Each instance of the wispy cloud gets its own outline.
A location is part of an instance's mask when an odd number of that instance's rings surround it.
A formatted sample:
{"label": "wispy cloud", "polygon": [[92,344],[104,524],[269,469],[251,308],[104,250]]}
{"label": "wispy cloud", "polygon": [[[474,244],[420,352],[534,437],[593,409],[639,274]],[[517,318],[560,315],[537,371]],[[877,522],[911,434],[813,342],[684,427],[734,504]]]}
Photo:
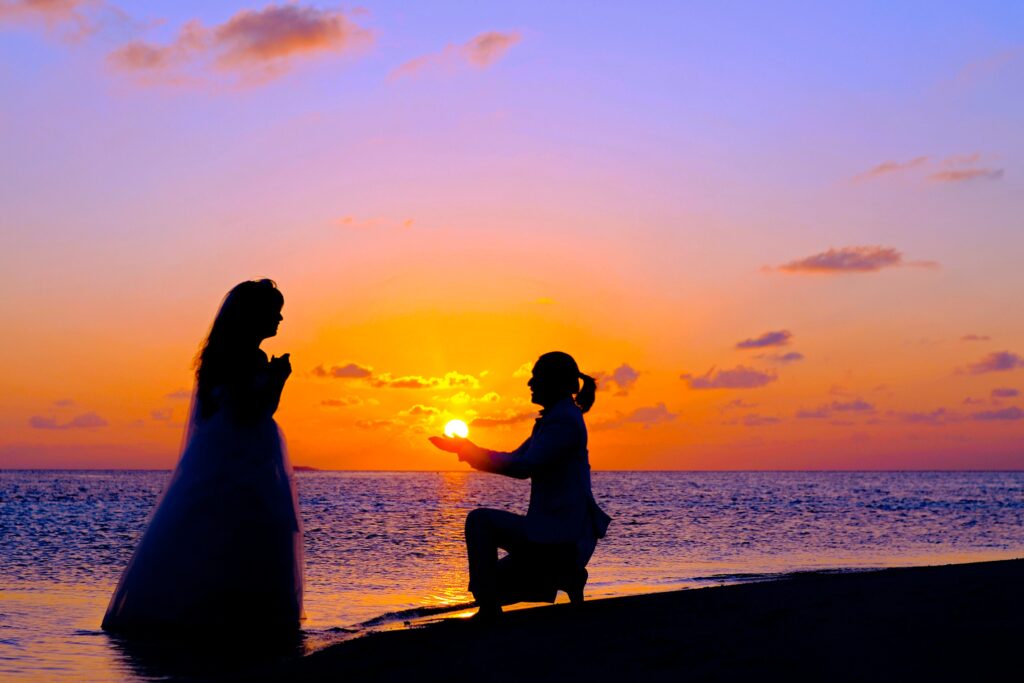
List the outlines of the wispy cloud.
{"label": "wispy cloud", "polygon": [[342,408],[357,407],[365,405],[369,405],[374,406],[380,403],[375,399],[367,399],[357,396],[343,396],[336,398],[329,398],[321,400],[321,405],[330,408]]}
{"label": "wispy cloud", "polygon": [[640,373],[629,365],[624,363],[610,373],[602,372],[598,372],[594,374],[599,390],[610,390],[615,389],[614,396],[627,396],[638,380]]}
{"label": "wispy cloud", "polygon": [[972,168],[968,169],[953,169],[935,172],[927,177],[931,180],[938,182],[961,182],[979,180],[1000,180],[1004,175],[1004,169],[988,168]]}
{"label": "wispy cloud", "polygon": [[793,274],[824,274],[877,272],[885,268],[907,266],[935,268],[939,265],[932,261],[923,261],[909,262],[905,261],[901,252],[893,248],[875,245],[873,246],[854,246],[838,248],[831,248],[826,251],[806,257],[778,266],[776,270]]}
{"label": "wispy cloud", "polygon": [[645,430],[658,424],[675,421],[679,415],[669,411],[664,403],[659,402],[653,406],[640,407],[628,413],[619,413],[616,417],[597,423],[594,429],[610,429],[619,428],[631,425],[641,425]]}
{"label": "wispy cloud", "polygon": [[996,410],[976,412],[971,415],[971,419],[982,421],[1014,421],[1024,418],[1024,410],[1018,407],[1015,406]]}
{"label": "wispy cloud", "polygon": [[994,388],[991,392],[992,398],[1010,398],[1019,396],[1020,394],[1019,390],[1012,388],[1001,387],[1003,388]]}
{"label": "wispy cloud", "polygon": [[703,375],[695,376],[685,373],[680,375],[680,379],[687,381],[691,389],[750,389],[760,387],[775,381],[778,377],[773,373],[765,372],[740,365],[735,368],[717,371],[713,368]]}
{"label": "wispy cloud", "polygon": [[848,401],[833,401],[827,404],[823,404],[813,409],[801,409],[797,411],[796,416],[799,419],[822,419],[830,417],[835,413],[871,413],[875,412],[875,405],[860,398],[856,398]]}
{"label": "wispy cloud", "polygon": [[792,333],[787,330],[778,330],[766,332],[757,337],[747,339],[739,342],[734,346],[738,349],[750,349],[770,347],[784,346],[788,344],[792,338]]}
{"label": "wispy cloud", "polygon": [[990,353],[977,362],[970,364],[966,370],[971,374],[984,374],[994,372],[1002,372],[1024,367],[1024,359],[1015,353],[1007,351],[1002,351]]}
{"label": "wispy cloud", "polygon": [[951,155],[939,161],[928,156],[919,156],[904,162],[894,161],[886,161],[854,177],[854,182],[861,182],[895,174],[901,174],[918,170],[925,171],[927,179],[936,182],[962,182],[982,179],[993,180],[1001,179],[1004,173],[1004,169],[977,165],[984,160],[982,155],[979,151],[966,154]]}
{"label": "wispy cloud", "polygon": [[75,401],[71,399],[58,399],[53,402],[54,407],[71,407],[75,405]]}
{"label": "wispy cloud", "polygon": [[164,397],[171,400],[187,400],[191,398],[192,394],[191,392],[185,389],[181,389],[170,392]]}
{"label": "wispy cloud", "polygon": [[0,0],[0,24],[13,24],[36,25],[43,27],[48,32],[55,33],[64,41],[75,42],[93,35],[110,23],[128,23],[128,17],[119,7],[103,0]]}
{"label": "wispy cloud", "polygon": [[944,408],[938,408],[934,410],[926,412],[917,411],[903,412],[893,412],[887,413],[891,416],[902,422],[910,424],[921,424],[933,426],[939,426],[958,421],[962,418],[959,415]]}
{"label": "wispy cloud", "polygon": [[372,40],[372,34],[354,23],[351,18],[338,10],[329,10],[294,3],[285,5],[271,5],[259,10],[242,10],[223,23],[209,28],[197,20],[191,20],[184,24],[173,41],[162,45],[136,39],[109,54],[109,62],[117,69],[145,77],[147,83],[172,83],[209,76],[216,71],[240,74],[250,81],[264,81],[287,72],[296,61],[326,54],[348,52],[366,45]]}
{"label": "wispy cloud", "polygon": [[67,422],[59,423],[55,417],[32,416],[29,421],[30,426],[35,429],[52,430],[87,429],[102,427],[107,426],[109,422],[92,411],[84,414],[77,416]]}
{"label": "wispy cloud", "polygon": [[759,354],[755,356],[755,358],[762,359],[781,364],[786,364],[800,361],[805,359],[805,356],[799,352],[793,351],[782,354]]}
{"label": "wispy cloud", "polygon": [[757,427],[777,424],[782,421],[780,417],[759,414],[755,413],[750,413],[737,420],[726,421],[722,424],[733,425],[740,424],[749,427]]}
{"label": "wispy cloud", "polygon": [[922,167],[928,164],[929,160],[929,156],[919,156],[903,162],[897,161],[886,161],[854,177],[854,180],[860,182],[900,172]]}
{"label": "wispy cloud", "polygon": [[476,36],[466,43],[458,45],[450,44],[438,53],[434,53],[415,58],[401,65],[392,71],[389,77],[392,80],[416,75],[425,72],[452,70],[466,65],[482,68],[488,67],[496,62],[514,45],[522,39],[518,32],[489,31]]}
{"label": "wispy cloud", "polygon": [[977,341],[988,341],[992,338],[986,335],[970,334],[966,334],[961,337],[961,341],[966,341],[970,342]]}

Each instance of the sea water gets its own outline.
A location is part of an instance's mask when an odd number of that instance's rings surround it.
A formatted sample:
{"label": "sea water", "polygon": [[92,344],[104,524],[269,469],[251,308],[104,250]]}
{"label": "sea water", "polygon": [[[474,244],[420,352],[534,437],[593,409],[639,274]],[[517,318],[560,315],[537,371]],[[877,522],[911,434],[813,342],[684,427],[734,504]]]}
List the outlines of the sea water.
{"label": "sea water", "polygon": [[[1024,472],[595,472],[594,496],[614,520],[590,563],[587,599],[770,578],[791,572],[937,564],[1024,557]],[[0,471],[0,679],[137,680],[150,678],[99,627],[107,601],[170,474],[164,471]],[[407,616],[469,603],[463,536],[464,515],[479,505],[525,513],[529,482],[469,472],[408,473],[300,472],[297,481],[305,530],[306,619],[304,625],[307,643],[327,642],[341,628],[388,622],[381,615]]]}

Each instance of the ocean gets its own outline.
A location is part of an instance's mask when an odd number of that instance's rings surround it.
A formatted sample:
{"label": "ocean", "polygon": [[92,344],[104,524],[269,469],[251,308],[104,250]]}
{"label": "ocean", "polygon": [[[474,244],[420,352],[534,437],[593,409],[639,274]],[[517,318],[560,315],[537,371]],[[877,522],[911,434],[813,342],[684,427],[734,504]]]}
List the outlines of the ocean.
{"label": "ocean", "polygon": [[[767,579],[795,572],[939,564],[1024,557],[1024,472],[595,472],[594,496],[614,519],[607,538],[600,543],[590,565],[587,599]],[[0,471],[0,678],[7,680],[139,681],[163,678],[158,672],[138,667],[129,653],[98,629],[106,604],[170,472],[162,471]],[[296,474],[305,529],[306,594],[305,649],[315,648],[349,632],[384,627],[442,608],[463,609],[469,600],[462,531],[466,512],[481,505],[525,513],[529,483],[481,473],[301,472]]]}

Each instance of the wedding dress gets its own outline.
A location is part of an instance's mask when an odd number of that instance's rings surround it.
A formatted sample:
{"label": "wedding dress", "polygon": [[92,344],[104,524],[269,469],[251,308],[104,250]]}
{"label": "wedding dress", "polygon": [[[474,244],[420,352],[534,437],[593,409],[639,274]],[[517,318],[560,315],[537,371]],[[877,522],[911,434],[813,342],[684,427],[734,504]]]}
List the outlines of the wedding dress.
{"label": "wedding dress", "polygon": [[112,597],[102,627],[114,631],[215,629],[243,625],[247,628],[297,630],[301,616],[303,585],[302,533],[293,476],[279,428],[273,418],[284,380],[274,383],[265,354],[257,349],[251,357],[232,361],[231,372],[217,384],[196,391],[180,460]]}

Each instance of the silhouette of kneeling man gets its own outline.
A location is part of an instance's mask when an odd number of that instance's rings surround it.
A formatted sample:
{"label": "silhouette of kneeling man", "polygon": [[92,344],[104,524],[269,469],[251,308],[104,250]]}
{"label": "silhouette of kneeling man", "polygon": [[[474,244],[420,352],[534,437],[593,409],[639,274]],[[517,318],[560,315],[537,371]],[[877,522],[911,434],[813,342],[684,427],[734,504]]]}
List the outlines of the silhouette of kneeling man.
{"label": "silhouette of kneeling man", "polygon": [[[465,530],[470,577],[469,587],[479,607],[477,618],[486,619],[500,615],[502,605],[523,601],[553,602],[558,590],[566,591],[573,603],[583,601],[583,589],[588,576],[586,566],[596,546],[597,539],[603,537],[611,520],[597,505],[592,495],[586,426],[582,415],[594,404],[596,381],[579,371],[576,361],[563,351],[543,354],[534,365],[529,384],[532,402],[543,407],[530,437],[512,453],[484,449],[463,438],[431,437],[433,445],[453,453],[476,469],[531,481],[530,502],[526,516],[489,508],[478,508],[468,513]],[[498,561],[498,548],[506,550],[508,555]]]}

